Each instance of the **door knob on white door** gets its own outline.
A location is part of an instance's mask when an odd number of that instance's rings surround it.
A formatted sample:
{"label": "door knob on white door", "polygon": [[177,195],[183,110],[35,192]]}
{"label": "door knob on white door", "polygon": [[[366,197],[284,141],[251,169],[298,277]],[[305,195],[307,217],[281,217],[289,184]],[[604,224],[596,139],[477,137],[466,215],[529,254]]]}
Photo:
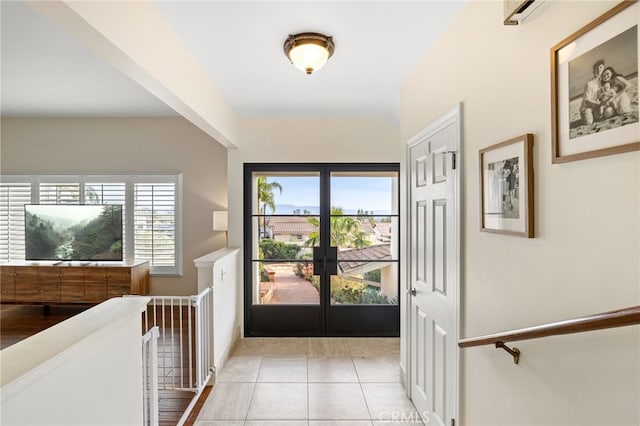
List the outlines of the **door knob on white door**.
{"label": "door knob on white door", "polygon": [[407,293],[411,295],[412,296],[416,296],[417,292],[415,288],[411,288],[413,289],[407,290]]}

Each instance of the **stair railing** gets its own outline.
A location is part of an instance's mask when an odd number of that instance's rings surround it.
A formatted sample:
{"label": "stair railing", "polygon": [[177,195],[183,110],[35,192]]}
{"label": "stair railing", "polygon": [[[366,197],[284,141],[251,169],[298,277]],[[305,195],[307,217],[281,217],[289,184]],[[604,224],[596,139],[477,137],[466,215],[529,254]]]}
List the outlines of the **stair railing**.
{"label": "stair railing", "polygon": [[507,352],[513,357],[514,363],[518,365],[521,354],[520,349],[510,347],[505,343],[516,341],[541,338],[551,336],[578,333],[640,324],[640,305],[617,310],[591,315],[525,328],[487,335],[459,340],[458,345],[463,348],[486,345],[492,345]]}

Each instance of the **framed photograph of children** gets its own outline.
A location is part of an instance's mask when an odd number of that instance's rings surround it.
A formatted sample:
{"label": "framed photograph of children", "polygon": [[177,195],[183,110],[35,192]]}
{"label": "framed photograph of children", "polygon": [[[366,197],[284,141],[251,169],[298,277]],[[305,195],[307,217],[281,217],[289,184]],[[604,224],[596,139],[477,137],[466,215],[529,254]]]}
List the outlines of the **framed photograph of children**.
{"label": "framed photograph of children", "polygon": [[534,238],[534,219],[533,208],[534,204],[533,191],[534,184],[533,177],[533,134],[526,134],[486,148],[479,150],[481,201],[481,231],[504,234],[529,238]]}
{"label": "framed photograph of children", "polygon": [[638,100],[638,58],[639,54],[638,23],[640,4],[637,0],[627,0],[619,4],[558,44],[551,49],[552,137],[552,163],[560,163],[632,151],[640,149],[640,130]]}

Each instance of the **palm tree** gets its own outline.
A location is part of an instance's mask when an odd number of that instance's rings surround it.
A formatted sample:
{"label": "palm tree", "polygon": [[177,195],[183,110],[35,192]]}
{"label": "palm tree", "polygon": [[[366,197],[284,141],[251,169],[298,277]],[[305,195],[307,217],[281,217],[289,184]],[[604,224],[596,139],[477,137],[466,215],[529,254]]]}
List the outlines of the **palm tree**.
{"label": "palm tree", "polygon": [[[276,210],[274,194],[274,189],[278,189],[281,194],[282,192],[282,187],[277,181],[268,182],[267,177],[258,177],[257,180],[258,204],[259,210],[259,214],[266,215],[266,211],[267,205],[273,214]],[[269,221],[265,221],[263,216],[262,221],[266,229]],[[259,222],[259,235],[263,235],[260,232],[260,219]]]}
{"label": "palm tree", "polygon": [[[371,245],[367,233],[360,228],[360,221],[355,218],[347,216],[343,216],[343,211],[341,208],[331,207],[330,232],[330,236],[331,246],[335,246],[345,248],[362,248]],[[319,231],[320,223],[318,218],[313,217],[307,219],[310,224],[314,226],[315,230],[311,232],[307,240],[304,245],[308,247],[316,245],[319,241]]]}

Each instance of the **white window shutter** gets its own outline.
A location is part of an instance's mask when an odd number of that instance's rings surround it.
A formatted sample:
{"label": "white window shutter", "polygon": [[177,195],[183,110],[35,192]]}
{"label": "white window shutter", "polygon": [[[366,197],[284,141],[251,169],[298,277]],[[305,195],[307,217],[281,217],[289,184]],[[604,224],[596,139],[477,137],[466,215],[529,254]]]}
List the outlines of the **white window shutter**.
{"label": "white window shutter", "polygon": [[25,256],[24,205],[31,203],[31,183],[2,183],[0,186],[0,260],[4,261],[19,260],[24,260]]}
{"label": "white window shutter", "polygon": [[176,266],[176,183],[157,183],[135,182],[134,187],[134,241],[135,251],[134,255],[137,260],[149,260],[153,266]]}

